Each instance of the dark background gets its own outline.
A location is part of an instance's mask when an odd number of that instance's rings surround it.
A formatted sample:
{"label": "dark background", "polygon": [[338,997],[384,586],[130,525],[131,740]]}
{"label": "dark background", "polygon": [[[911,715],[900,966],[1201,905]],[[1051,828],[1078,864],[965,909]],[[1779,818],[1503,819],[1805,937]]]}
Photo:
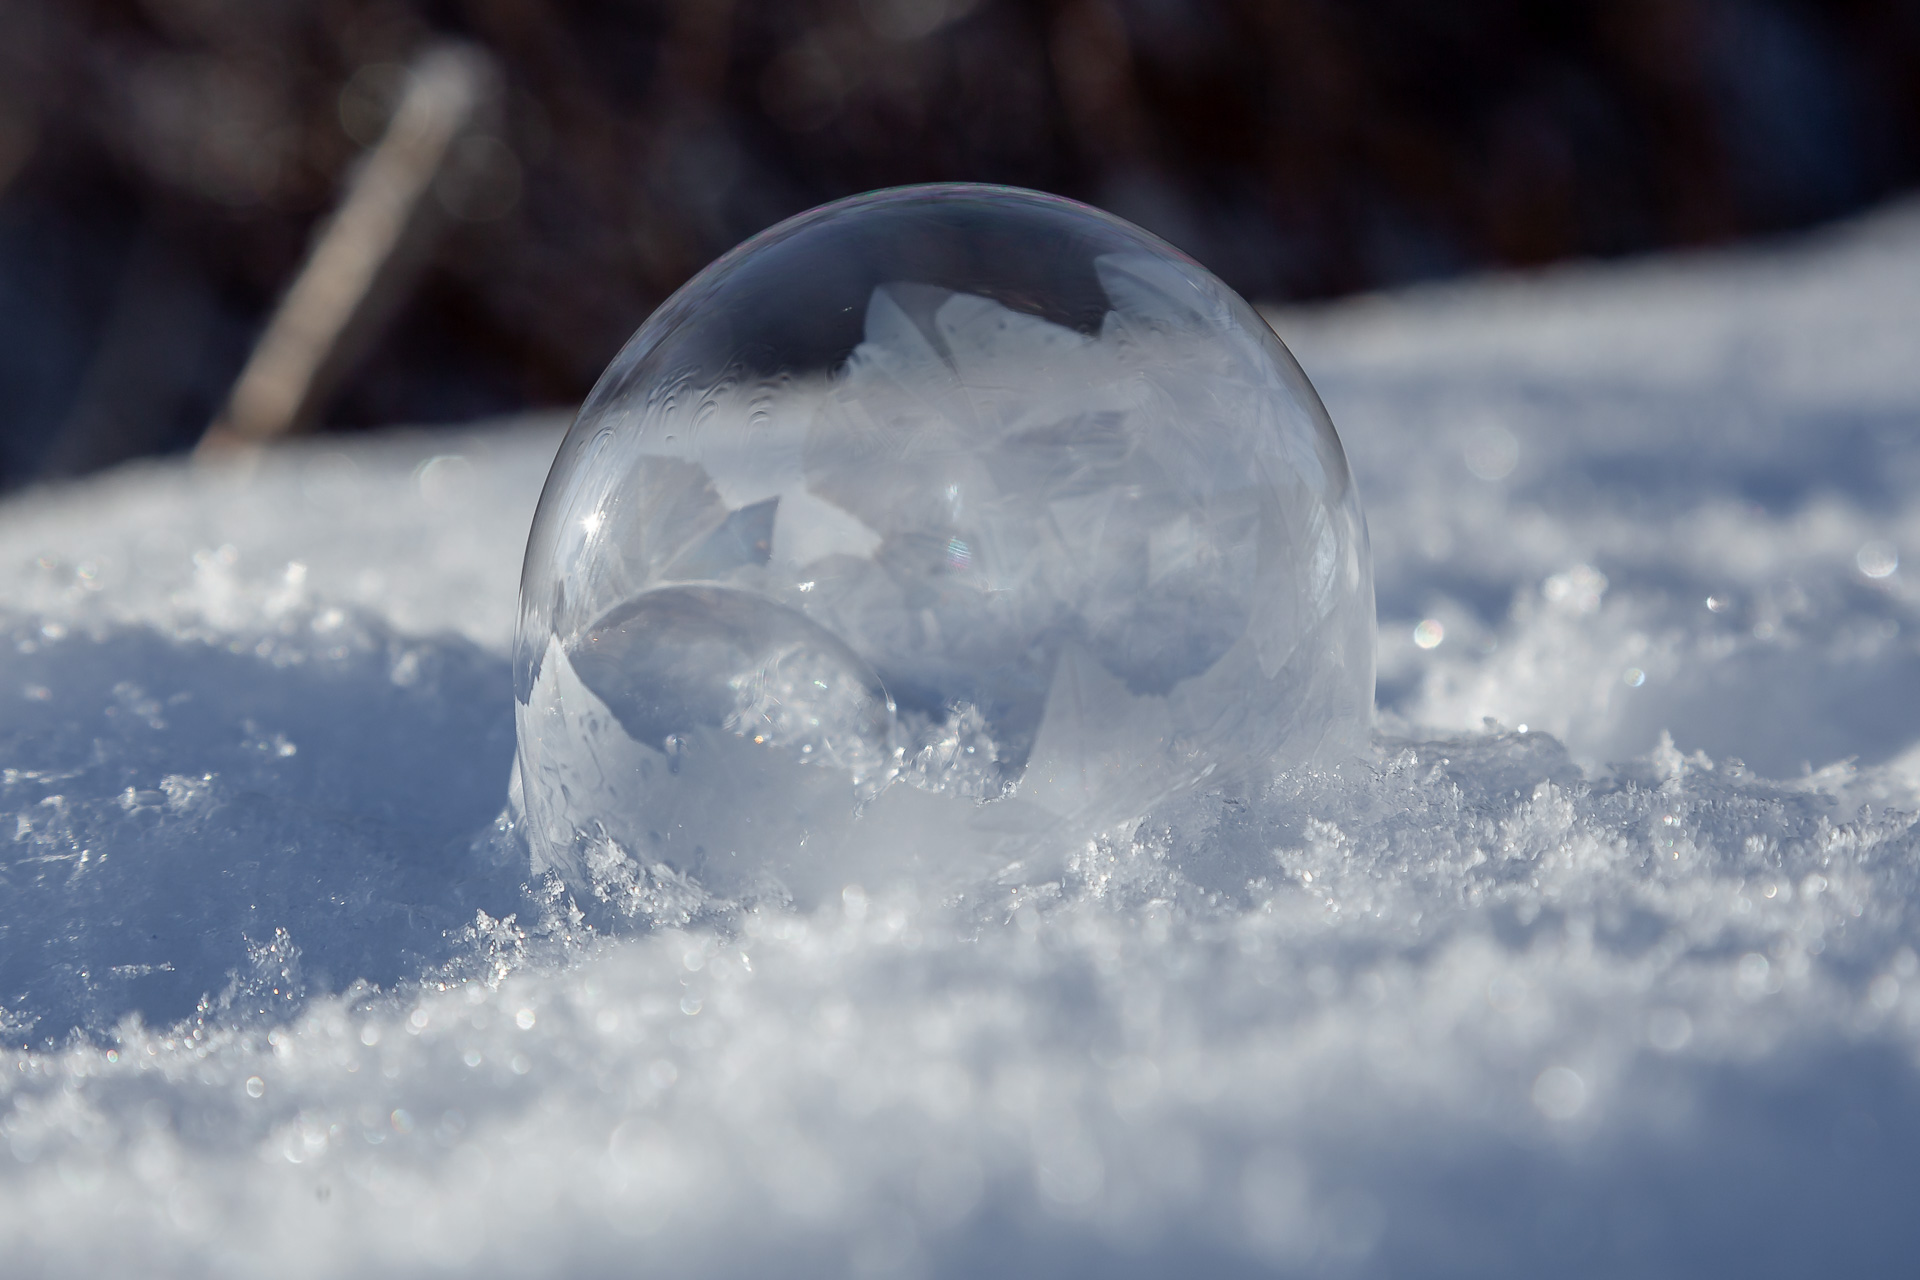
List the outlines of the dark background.
{"label": "dark background", "polygon": [[777,219],[832,197],[895,183],[963,179],[1032,186],[1096,202],[1170,238],[1255,300],[1316,298],[1475,269],[1711,243],[1805,225],[1850,211],[1920,179],[1920,0],[857,0],[0,0],[0,486],[190,445],[213,415],[362,145],[377,139],[401,64],[436,36],[463,35],[494,53],[507,89],[480,198],[466,197],[385,336],[325,406],[329,428],[442,421],[576,400],[653,305],[715,255]]}

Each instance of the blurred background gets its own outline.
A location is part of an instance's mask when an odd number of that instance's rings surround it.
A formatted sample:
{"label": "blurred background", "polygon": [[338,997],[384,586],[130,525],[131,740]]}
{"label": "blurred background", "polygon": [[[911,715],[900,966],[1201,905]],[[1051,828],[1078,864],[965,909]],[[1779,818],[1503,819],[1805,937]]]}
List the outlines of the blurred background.
{"label": "blurred background", "polygon": [[256,342],[434,46],[461,40],[486,89],[426,176],[405,251],[376,262],[381,284],[299,417],[326,430],[441,422],[577,401],[626,337],[685,278],[742,238],[819,201],[889,184],[966,179],[1037,187],[1097,203],[1166,236],[1256,301],[1313,299],[1468,271],[1729,241],[1829,220],[1920,180],[1920,0],[713,0],[0,0],[0,487],[189,447],[221,412]]}

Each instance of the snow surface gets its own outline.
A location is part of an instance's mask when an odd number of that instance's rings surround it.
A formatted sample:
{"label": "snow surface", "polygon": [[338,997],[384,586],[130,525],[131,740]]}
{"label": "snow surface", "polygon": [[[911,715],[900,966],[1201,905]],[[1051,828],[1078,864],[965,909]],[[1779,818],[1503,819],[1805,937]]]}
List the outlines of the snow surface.
{"label": "snow surface", "polygon": [[1902,209],[1791,246],[1453,285],[1274,316],[1340,424],[1369,511],[1381,608],[1381,736],[1372,776],[1289,779],[1255,805],[1184,804],[1124,842],[1077,850],[1059,884],[978,887],[955,903],[847,889],[812,913],[723,910],[684,881],[640,885],[650,929],[594,937],[495,831],[513,747],[507,654],[521,547],[559,424],[290,446],[245,473],[151,463],[0,506],[0,823],[0,1018],[0,1237],[7,1274],[371,1274],[1636,1276],[1886,1274],[1920,1256],[1920,920],[1916,857],[1920,743],[1920,210]]}

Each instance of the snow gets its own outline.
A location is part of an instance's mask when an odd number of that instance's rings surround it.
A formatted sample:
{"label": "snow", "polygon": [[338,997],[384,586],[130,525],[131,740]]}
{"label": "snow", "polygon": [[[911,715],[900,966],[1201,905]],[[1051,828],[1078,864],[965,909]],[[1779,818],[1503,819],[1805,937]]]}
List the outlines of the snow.
{"label": "snow", "polygon": [[809,911],[729,911],[672,876],[631,885],[648,927],[595,935],[496,831],[513,750],[508,652],[522,545],[559,423],[293,445],[245,473],[149,463],[0,507],[0,770],[0,989],[9,1048],[0,1059],[0,1227],[10,1276],[117,1269],[145,1274],[1464,1275],[1886,1274],[1920,1250],[1912,1150],[1920,1134],[1920,957],[1916,957],[1920,554],[1920,209],[1899,209],[1792,245],[1450,285],[1274,316],[1340,424],[1370,517],[1380,609],[1381,718],[1373,771],[1291,779],[1250,805],[1184,800],[1125,840],[1070,851],[1055,881],[974,885],[955,900],[849,884]]}

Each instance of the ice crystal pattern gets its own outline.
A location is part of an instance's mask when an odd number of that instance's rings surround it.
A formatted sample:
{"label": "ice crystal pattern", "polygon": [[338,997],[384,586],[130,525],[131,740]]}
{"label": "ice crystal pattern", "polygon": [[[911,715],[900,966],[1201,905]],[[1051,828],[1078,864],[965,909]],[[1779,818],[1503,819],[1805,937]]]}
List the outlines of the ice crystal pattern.
{"label": "ice crystal pattern", "polygon": [[607,901],[602,866],[666,868],[716,894],[813,900],[841,885],[1045,868],[1088,839],[1193,788],[1249,789],[1289,767],[1332,760],[1363,743],[1373,699],[1373,596],[1366,533],[1340,442],[1314,390],[1269,327],[1214,276],[1147,234],[1090,208],[1030,192],[952,186],[887,191],[826,206],[767,231],[709,267],[650,318],[605,374],[561,447],[535,519],[523,576],[516,658],[519,805],[535,861]]}

